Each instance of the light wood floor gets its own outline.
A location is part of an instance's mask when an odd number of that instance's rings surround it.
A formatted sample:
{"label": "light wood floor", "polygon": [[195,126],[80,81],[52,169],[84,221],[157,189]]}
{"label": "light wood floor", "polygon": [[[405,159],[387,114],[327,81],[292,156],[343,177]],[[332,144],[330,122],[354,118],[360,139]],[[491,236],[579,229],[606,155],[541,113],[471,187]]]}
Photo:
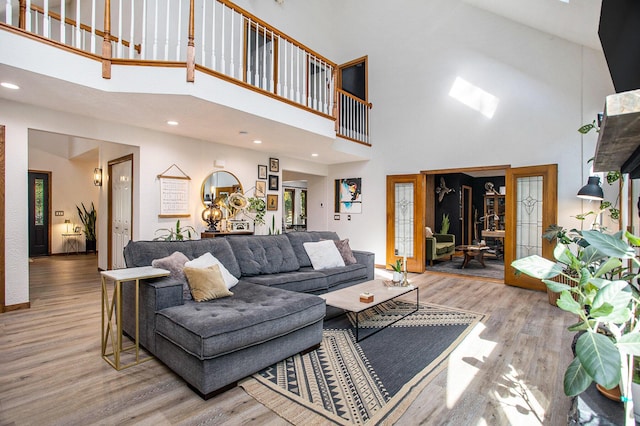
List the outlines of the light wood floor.
{"label": "light wood floor", "polygon": [[[286,423],[238,387],[208,401],[203,401],[166,367],[155,360],[118,372],[100,358],[100,285],[95,256],[80,255],[36,259],[30,266],[31,309],[0,314],[0,425],[179,424],[236,425],[280,425]],[[397,423],[401,425],[431,424],[472,425],[565,425],[570,401],[562,392],[562,373],[570,361],[569,334],[565,329],[572,321],[571,316],[548,304],[546,294],[519,289],[488,281],[427,273],[410,279],[420,286],[421,301],[485,313],[487,317],[453,354],[448,367],[430,383]]]}

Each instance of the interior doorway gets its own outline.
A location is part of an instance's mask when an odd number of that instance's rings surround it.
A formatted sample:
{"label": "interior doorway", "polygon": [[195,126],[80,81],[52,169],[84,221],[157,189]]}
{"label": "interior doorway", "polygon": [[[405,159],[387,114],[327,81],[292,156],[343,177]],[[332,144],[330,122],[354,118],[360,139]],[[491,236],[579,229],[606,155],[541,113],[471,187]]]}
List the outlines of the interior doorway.
{"label": "interior doorway", "polygon": [[[505,210],[506,172],[511,166],[505,165],[496,166],[422,171],[426,176],[425,203],[425,224],[436,234],[447,234],[448,239],[454,239],[456,248],[453,256],[442,256],[426,269],[432,271],[474,276],[503,281],[505,276],[504,253],[506,222]],[[466,260],[464,246],[481,247],[481,252],[471,251],[468,255],[479,253],[477,257]]]}

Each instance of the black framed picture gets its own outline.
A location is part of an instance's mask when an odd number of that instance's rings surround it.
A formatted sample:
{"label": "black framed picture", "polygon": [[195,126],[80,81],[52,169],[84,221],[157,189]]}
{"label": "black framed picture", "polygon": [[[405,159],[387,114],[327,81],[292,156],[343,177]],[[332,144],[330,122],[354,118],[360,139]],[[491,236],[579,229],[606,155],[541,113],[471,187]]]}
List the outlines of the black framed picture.
{"label": "black framed picture", "polygon": [[267,179],[267,166],[265,165],[258,165],[258,179]]}
{"label": "black framed picture", "polygon": [[279,172],[279,159],[275,158],[270,158],[269,161],[269,171],[271,172],[275,172],[275,173]]}
{"label": "black framed picture", "polygon": [[273,191],[277,191],[279,188],[279,176],[275,175],[269,175],[269,190]]}

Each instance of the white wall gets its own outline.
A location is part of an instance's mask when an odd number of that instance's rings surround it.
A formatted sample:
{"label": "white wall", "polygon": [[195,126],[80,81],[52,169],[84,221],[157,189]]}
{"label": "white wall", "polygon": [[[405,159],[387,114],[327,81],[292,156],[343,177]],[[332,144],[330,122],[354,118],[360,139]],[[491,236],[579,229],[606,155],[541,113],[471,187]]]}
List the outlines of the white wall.
{"label": "white wall", "polygon": [[[586,122],[590,122],[603,107],[605,96],[613,90],[603,54],[534,30],[459,2],[427,2],[370,0],[364,8],[360,0],[345,0],[336,19],[343,19],[339,26],[340,51],[335,52],[338,63],[367,53],[369,61],[369,99],[373,104],[373,158],[370,162],[331,166],[328,181],[339,178],[362,177],[363,214],[353,216],[351,221],[329,219],[329,226],[341,236],[350,238],[352,247],[374,250],[377,264],[385,264],[385,175],[416,173],[424,170],[509,164],[515,166],[555,163],[559,165],[558,188],[560,224],[572,227],[576,222],[570,217],[581,212],[583,207],[575,195],[589,174],[587,159],[592,156],[595,145],[595,132],[582,138],[576,129]],[[457,75],[500,98],[496,114],[490,120],[447,95]],[[371,23],[384,22],[384,27],[394,31],[371,31]]]}

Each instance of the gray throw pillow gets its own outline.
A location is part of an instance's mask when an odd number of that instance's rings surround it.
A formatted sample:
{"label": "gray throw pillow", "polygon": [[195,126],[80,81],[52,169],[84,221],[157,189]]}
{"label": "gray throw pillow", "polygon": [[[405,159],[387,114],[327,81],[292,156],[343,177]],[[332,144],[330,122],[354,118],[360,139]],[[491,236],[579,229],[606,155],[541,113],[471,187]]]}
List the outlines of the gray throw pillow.
{"label": "gray throw pillow", "polygon": [[345,265],[353,264],[357,263],[357,261],[353,254],[351,249],[349,245],[349,239],[342,240],[333,240],[344,261]]}
{"label": "gray throw pillow", "polygon": [[183,283],[183,298],[187,300],[192,300],[191,294],[184,271],[184,266],[187,261],[189,261],[188,257],[181,252],[176,251],[167,257],[152,260],[151,266],[164,269],[171,271],[169,277]]}

